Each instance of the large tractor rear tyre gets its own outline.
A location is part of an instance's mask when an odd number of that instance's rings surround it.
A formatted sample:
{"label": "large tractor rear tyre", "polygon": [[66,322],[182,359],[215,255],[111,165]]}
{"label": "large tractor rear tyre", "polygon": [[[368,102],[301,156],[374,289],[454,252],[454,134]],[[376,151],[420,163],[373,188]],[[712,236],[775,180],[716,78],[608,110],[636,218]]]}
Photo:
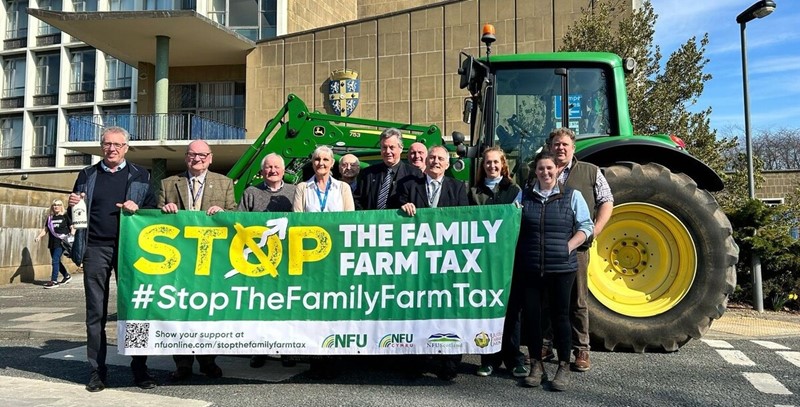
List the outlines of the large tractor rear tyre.
{"label": "large tractor rear tyre", "polygon": [[659,164],[620,163],[606,169],[605,174],[614,194],[615,205],[612,217],[592,247],[588,278],[591,340],[609,350],[658,351],[675,351],[691,339],[701,337],[711,325],[712,320],[720,317],[725,311],[729,295],[733,292],[736,279],[735,265],[738,257],[738,248],[734,242],[730,223],[711,194],[698,188],[694,181],[684,174],[675,174]]}

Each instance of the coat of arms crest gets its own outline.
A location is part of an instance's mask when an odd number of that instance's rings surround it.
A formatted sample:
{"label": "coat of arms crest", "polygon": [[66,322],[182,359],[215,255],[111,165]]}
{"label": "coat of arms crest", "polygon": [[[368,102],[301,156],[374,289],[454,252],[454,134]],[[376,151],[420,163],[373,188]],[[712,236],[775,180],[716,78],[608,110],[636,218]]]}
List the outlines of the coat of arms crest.
{"label": "coat of arms crest", "polygon": [[332,72],[329,82],[329,101],[334,114],[341,116],[350,116],[358,104],[360,87],[360,81],[358,78],[358,73],[353,70],[343,69]]}

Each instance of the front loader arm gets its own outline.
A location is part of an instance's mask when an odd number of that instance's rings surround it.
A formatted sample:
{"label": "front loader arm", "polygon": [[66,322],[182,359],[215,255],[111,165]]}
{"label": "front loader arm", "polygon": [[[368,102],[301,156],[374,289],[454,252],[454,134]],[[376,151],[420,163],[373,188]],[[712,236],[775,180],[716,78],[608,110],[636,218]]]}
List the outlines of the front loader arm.
{"label": "front loader arm", "polygon": [[[275,153],[283,157],[288,168],[293,161],[299,159],[307,159],[318,145],[326,145],[332,148],[336,154],[352,153],[360,155],[379,152],[379,135],[383,129],[393,127],[402,130],[405,148],[417,140],[428,146],[443,144],[441,130],[435,125],[426,126],[340,116],[309,111],[305,103],[294,94],[290,94],[285,104],[273,118],[268,121],[263,131],[226,175],[235,181],[234,191],[237,201],[247,187],[260,181],[260,163],[267,154]],[[297,182],[297,176],[287,171],[287,182]]]}

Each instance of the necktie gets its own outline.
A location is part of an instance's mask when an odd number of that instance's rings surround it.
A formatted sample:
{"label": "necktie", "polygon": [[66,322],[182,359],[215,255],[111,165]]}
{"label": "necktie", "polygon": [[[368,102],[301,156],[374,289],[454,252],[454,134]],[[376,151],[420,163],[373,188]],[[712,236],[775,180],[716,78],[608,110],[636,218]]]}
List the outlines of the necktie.
{"label": "necktie", "polygon": [[200,196],[200,192],[201,184],[198,178],[192,178],[192,210],[200,210],[201,202]]}
{"label": "necktie", "polygon": [[429,190],[428,203],[431,208],[436,208],[438,204],[440,191],[440,181],[432,180],[429,185]]}
{"label": "necktie", "polygon": [[378,196],[377,205],[377,209],[385,209],[387,202],[392,181],[393,170],[389,169],[386,174],[381,184]]}

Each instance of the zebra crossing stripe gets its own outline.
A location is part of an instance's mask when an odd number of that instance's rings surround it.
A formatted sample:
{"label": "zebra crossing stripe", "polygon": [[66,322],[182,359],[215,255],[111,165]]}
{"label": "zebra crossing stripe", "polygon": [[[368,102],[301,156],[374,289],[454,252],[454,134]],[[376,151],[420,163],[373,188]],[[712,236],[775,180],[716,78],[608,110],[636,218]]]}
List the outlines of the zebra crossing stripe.
{"label": "zebra crossing stripe", "polygon": [[724,360],[730,364],[734,365],[745,366],[755,366],[756,364],[750,359],[741,351],[737,350],[730,350],[716,349],[717,353],[721,355]]}
{"label": "zebra crossing stripe", "polygon": [[761,346],[768,349],[775,350],[788,350],[791,349],[783,345],[773,342],[769,341],[755,340],[751,340],[751,342]]}
{"label": "zebra crossing stripe", "polygon": [[777,354],[789,362],[798,367],[800,367],[800,352],[792,351],[778,351]]}
{"label": "zebra crossing stripe", "polygon": [[755,388],[763,393],[781,395],[793,395],[790,391],[773,376],[767,373],[754,373],[742,372],[743,375]]}
{"label": "zebra crossing stripe", "polygon": [[703,340],[700,340],[713,348],[721,349],[719,348],[726,349],[733,349],[732,345],[726,341],[722,340],[702,339]]}

